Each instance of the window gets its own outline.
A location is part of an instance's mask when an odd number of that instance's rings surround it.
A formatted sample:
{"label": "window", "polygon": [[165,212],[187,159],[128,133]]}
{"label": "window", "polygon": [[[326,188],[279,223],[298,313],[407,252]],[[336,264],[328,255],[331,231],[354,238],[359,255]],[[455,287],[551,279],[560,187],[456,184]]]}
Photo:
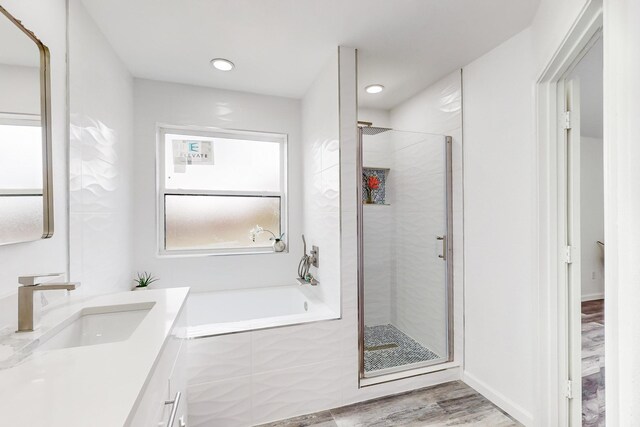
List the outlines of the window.
{"label": "window", "polygon": [[193,129],[159,126],[158,173],[159,251],[161,255],[191,255],[262,253],[272,252],[271,234],[265,232],[257,235],[254,242],[250,232],[257,225],[277,236],[285,234],[287,211],[286,188],[286,135],[242,131]]}
{"label": "window", "polygon": [[3,243],[36,240],[43,237],[44,221],[43,186],[42,141],[42,124],[38,115],[0,113],[0,233]]}

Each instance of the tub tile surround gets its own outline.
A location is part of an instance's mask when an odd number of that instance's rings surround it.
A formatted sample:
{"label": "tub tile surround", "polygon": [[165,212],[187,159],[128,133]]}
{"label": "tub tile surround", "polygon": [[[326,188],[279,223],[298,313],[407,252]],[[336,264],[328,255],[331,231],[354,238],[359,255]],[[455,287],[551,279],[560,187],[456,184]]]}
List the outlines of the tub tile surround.
{"label": "tub tile surround", "polygon": [[302,173],[304,191],[302,207],[303,231],[307,241],[307,251],[312,244],[320,248],[320,268],[311,267],[311,273],[320,281],[320,285],[310,290],[337,313],[340,313],[340,287],[339,283],[340,259],[339,237],[340,233],[340,157],[339,118],[336,113],[339,100],[337,75],[338,63],[337,51],[319,73],[303,98],[301,104],[302,154],[304,166]]}
{"label": "tub tile surround", "polygon": [[[189,356],[188,368],[190,424],[196,426],[220,425],[231,426],[246,426],[312,412],[338,406],[342,403],[344,349],[350,338],[338,319],[306,325],[293,326],[189,340],[188,344]],[[246,413],[234,420],[228,419],[228,406],[249,404],[251,419],[247,422]],[[220,405],[218,395],[224,387],[230,387],[230,394],[224,396]]]}
{"label": "tub tile surround", "polygon": [[[325,410],[384,396],[460,379],[459,367],[369,387],[358,388],[358,343],[356,203],[358,199],[356,163],[357,117],[356,92],[356,58],[354,48],[340,48],[339,76],[335,72],[337,64],[329,65],[318,78],[303,100],[302,108],[305,167],[303,173],[305,187],[303,228],[309,244],[317,244],[320,248],[319,286],[311,290],[320,293],[325,301],[340,301],[341,319],[267,330],[243,332],[231,335],[189,340],[189,352],[197,355],[189,361],[189,391],[190,425],[194,427],[216,425],[244,427]],[[322,171],[338,171],[330,141],[336,140],[336,114],[338,101],[340,113],[340,177],[323,191]],[[331,96],[338,86],[337,76],[340,82],[340,99]],[[339,207],[328,200],[322,201],[322,197],[339,198]],[[336,289],[322,285],[328,283],[341,283]],[[219,366],[207,366],[214,363],[219,354]],[[335,192],[336,182],[340,184],[340,192]],[[249,351],[250,359],[239,353]],[[224,394],[225,387],[230,387],[230,393]]]}
{"label": "tub tile surround", "polygon": [[[289,98],[136,78],[134,82],[134,156],[136,160],[133,182],[136,198],[134,202],[133,222],[136,232],[134,247],[134,263],[137,269],[150,271],[160,278],[157,287],[190,286],[193,292],[223,291],[230,289],[247,289],[295,284],[296,272],[302,252],[302,242],[303,168],[308,164],[302,161],[301,104],[299,99]],[[288,201],[289,205],[288,228],[285,238],[289,252],[250,255],[224,256],[158,257],[156,210],[157,205],[156,188],[155,156],[157,139],[157,124],[251,130],[287,134],[288,172]]]}

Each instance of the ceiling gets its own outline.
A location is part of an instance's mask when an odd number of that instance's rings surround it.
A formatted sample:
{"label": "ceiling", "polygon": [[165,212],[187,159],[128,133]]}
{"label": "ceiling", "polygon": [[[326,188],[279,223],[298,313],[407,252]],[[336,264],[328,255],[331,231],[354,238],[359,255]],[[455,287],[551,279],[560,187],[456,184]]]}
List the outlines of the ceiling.
{"label": "ceiling", "polygon": [[[359,81],[362,86],[373,83],[382,83],[387,89],[375,97],[361,93],[361,106],[389,109],[450,72],[467,64],[529,25],[537,8],[538,0],[210,0],[83,0],[89,12],[134,76],[138,77],[288,97],[301,98],[338,45],[359,48]],[[236,69],[227,73],[214,71],[208,64],[213,57],[226,57],[236,63]]]}

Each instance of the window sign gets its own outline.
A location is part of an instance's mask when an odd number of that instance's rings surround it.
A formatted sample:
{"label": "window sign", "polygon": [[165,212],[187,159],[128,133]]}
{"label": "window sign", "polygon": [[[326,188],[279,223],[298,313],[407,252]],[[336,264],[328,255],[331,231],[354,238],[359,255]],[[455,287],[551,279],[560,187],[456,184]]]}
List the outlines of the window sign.
{"label": "window sign", "polygon": [[188,140],[173,140],[173,154],[174,166],[176,166],[176,172],[184,172],[186,165],[214,165],[213,148],[213,141],[192,140]]}

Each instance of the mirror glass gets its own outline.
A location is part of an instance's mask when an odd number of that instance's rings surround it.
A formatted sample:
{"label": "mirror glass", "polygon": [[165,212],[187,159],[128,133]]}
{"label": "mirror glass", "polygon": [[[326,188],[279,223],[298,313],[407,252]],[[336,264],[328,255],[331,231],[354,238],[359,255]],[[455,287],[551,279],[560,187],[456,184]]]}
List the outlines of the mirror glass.
{"label": "mirror glass", "polygon": [[51,192],[47,185],[50,181],[48,164],[47,97],[46,87],[47,75],[48,51],[33,35],[28,33],[7,11],[0,7],[0,225],[0,244],[5,244],[36,240],[42,238],[50,237],[52,233],[52,222],[50,218],[50,204]]}

